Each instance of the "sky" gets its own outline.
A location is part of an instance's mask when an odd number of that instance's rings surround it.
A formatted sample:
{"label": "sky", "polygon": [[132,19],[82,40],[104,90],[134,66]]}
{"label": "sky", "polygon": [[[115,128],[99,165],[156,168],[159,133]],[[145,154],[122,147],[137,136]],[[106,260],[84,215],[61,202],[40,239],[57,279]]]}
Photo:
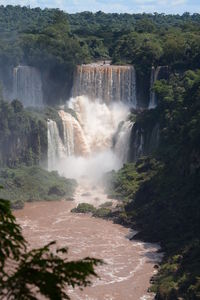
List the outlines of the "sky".
{"label": "sky", "polygon": [[126,12],[131,13],[140,13],[144,12],[153,13],[155,12],[168,14],[169,13],[175,14],[177,13],[181,14],[185,12],[196,13],[200,13],[200,0],[0,0],[0,5],[9,5],[7,4],[25,6],[47,8],[59,8],[69,13],[73,13],[83,11],[90,11],[95,12],[100,10],[106,12],[111,12],[122,13]]}

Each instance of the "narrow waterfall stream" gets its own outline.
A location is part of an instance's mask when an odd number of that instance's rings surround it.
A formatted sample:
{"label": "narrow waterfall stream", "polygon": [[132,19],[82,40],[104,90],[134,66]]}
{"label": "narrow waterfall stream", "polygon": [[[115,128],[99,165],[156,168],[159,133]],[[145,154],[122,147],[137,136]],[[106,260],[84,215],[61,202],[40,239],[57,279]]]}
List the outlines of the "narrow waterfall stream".
{"label": "narrow waterfall stream", "polygon": [[36,68],[29,66],[23,66],[21,65],[13,69],[13,97],[11,98],[18,99],[22,102],[25,107],[29,106],[34,107],[38,107],[43,106],[43,100],[42,81],[40,72]]}

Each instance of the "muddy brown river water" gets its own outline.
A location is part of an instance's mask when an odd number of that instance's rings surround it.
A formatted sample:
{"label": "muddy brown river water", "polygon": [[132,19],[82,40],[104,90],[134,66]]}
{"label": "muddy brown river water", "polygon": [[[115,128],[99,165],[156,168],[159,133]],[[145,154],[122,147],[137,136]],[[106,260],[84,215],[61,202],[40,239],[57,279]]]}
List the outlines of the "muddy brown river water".
{"label": "muddy brown river water", "polygon": [[[21,225],[25,236],[30,244],[30,247],[39,247],[55,239],[59,246],[69,246],[69,259],[77,259],[89,256],[103,259],[106,264],[97,268],[97,272],[101,279],[94,279],[92,287],[88,287],[81,291],[78,289],[69,289],[68,293],[72,300],[139,300],[154,299],[153,295],[148,293],[149,281],[155,271],[154,266],[156,262],[160,259],[160,255],[156,252],[159,246],[137,241],[130,241],[129,238],[131,234],[130,230],[119,225],[114,224],[110,221],[94,218],[88,215],[78,214],[73,214],[69,211],[79,202],[86,202],[84,197],[84,188],[79,187],[74,202],[64,201],[27,203],[22,210],[14,211],[18,221]],[[87,195],[88,202],[92,202],[94,199],[105,202],[106,196],[98,190],[92,192],[92,196]]]}

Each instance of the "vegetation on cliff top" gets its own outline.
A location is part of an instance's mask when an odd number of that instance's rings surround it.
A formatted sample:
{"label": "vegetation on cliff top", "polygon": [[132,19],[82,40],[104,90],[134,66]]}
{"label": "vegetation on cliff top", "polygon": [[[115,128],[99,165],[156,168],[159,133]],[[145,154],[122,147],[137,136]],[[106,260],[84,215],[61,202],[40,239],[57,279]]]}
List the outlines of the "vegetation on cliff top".
{"label": "vegetation on cliff top", "polygon": [[118,213],[118,222],[127,222],[141,231],[136,237],[144,238],[149,241],[160,242],[165,253],[165,257],[154,283],[153,289],[157,294],[156,299],[165,299],[169,300],[180,299],[200,299],[200,258],[199,254],[200,246],[200,165],[200,128],[199,124],[200,116],[200,74],[198,70],[196,72],[188,71],[182,75],[178,74],[172,75],[169,82],[159,81],[154,85],[158,96],[158,107],[154,110],[143,112],[138,117],[139,126],[145,126],[145,120],[149,121],[148,115],[158,115],[155,121],[160,123],[160,140],[158,149],[152,156],[141,159],[135,163],[125,165],[120,171],[107,174],[106,179],[111,178],[110,183],[107,187],[110,194],[124,200],[124,214]]}
{"label": "vegetation on cliff top", "polygon": [[52,75],[56,72],[58,78],[64,70],[70,73],[76,64],[88,62],[100,59],[111,59],[114,63],[119,64],[130,63],[135,65],[140,72],[146,72],[150,68],[152,64],[158,65],[169,65],[180,69],[191,68],[193,69],[199,67],[200,37],[200,14],[195,14],[191,15],[186,13],[181,16],[177,15],[149,14],[106,14],[102,12],[93,13],[87,12],[79,13],[70,15],[57,9],[46,9],[42,10],[39,8],[31,9],[27,7],[13,6],[9,5],[5,7],[0,6],[0,29],[1,33],[0,46],[0,64],[3,65],[6,60],[8,64],[15,65],[21,62],[39,67],[46,70],[50,68]]}
{"label": "vegetation on cliff top", "polygon": [[44,161],[46,156],[47,150],[47,127],[45,118],[42,114],[24,109],[22,105],[18,100],[14,100],[10,103],[7,102],[0,99],[0,162],[0,166],[14,166],[22,162],[28,165],[38,164],[39,162]]}
{"label": "vegetation on cliff top", "polygon": [[17,168],[2,168],[0,171],[0,185],[4,187],[4,188],[0,190],[0,197],[7,199],[11,199],[11,204],[13,208],[21,208],[25,201],[50,200],[57,200],[62,199],[71,200],[73,196],[76,186],[76,181],[72,179],[67,179],[58,175],[56,171],[49,172],[36,166],[26,167],[28,166],[22,166]]}
{"label": "vegetation on cliff top", "polygon": [[[58,127],[60,137],[64,140],[63,133],[63,122],[59,115],[58,111],[61,107],[54,107],[46,106],[43,108],[24,108],[20,101],[14,100],[11,102],[4,101],[0,92],[0,167],[10,166],[11,167],[15,167],[21,164],[25,164],[29,166],[41,164],[45,165],[47,154],[47,125],[48,119],[55,121]],[[75,112],[71,109],[64,108],[65,111],[71,114],[77,119]]]}

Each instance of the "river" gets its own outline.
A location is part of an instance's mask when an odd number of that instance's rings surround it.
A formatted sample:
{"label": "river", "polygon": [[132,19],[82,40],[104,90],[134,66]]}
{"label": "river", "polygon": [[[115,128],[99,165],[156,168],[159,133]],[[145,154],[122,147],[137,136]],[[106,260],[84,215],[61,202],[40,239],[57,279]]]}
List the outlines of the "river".
{"label": "river", "polygon": [[63,201],[48,202],[42,201],[40,202],[26,203],[22,210],[15,211],[15,215],[23,230],[23,233],[32,248],[40,247],[55,239],[59,246],[69,246],[69,251],[68,255],[69,259],[79,259],[87,256],[104,259],[105,264],[97,268],[97,272],[101,279],[94,279],[92,287],[87,287],[82,291],[69,288],[68,293],[72,300],[140,300],[153,299],[153,294],[147,293],[150,278],[155,272],[154,265],[160,259],[160,255],[156,252],[159,246],[138,241],[130,241],[129,238],[131,234],[130,230],[120,225],[114,224],[110,221],[94,218],[89,215],[77,214],[73,214],[69,211],[80,202],[88,202],[96,205],[106,201],[106,196],[100,189],[93,187],[91,193],[84,193],[89,187],[80,185],[76,192],[74,201]]}

